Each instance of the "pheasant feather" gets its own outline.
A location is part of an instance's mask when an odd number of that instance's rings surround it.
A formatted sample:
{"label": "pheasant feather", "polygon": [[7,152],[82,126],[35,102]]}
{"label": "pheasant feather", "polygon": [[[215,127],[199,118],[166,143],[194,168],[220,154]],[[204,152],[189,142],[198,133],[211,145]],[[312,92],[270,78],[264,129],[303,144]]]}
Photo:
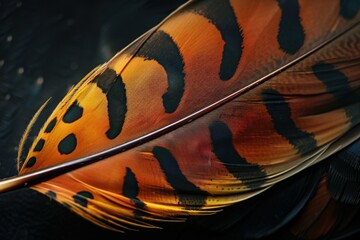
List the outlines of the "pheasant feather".
{"label": "pheasant feather", "polygon": [[19,158],[19,176],[0,183],[2,191],[25,185],[50,197],[87,219],[103,227],[119,231],[126,229],[155,228],[155,221],[184,221],[188,216],[213,214],[228,206],[253,197],[287,178],[332,155],[358,139],[360,135],[360,22],[359,7],[353,8],[344,1],[286,1],[206,0],[187,3],[108,61],[91,72],[72,89],[59,104],[41,129],[24,161]]}

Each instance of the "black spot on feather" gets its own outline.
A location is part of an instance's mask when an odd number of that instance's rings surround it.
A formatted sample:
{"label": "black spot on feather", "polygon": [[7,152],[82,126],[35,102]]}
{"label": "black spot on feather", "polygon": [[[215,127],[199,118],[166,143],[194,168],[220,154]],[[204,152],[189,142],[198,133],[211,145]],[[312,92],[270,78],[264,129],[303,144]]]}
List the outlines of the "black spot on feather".
{"label": "black spot on feather", "polygon": [[109,139],[113,139],[119,135],[122,129],[125,119],[125,115],[127,111],[126,98],[125,86],[120,76],[119,76],[112,87],[109,91],[107,95],[108,103],[108,112],[110,127],[106,134]]}
{"label": "black spot on feather", "polygon": [[102,92],[106,94],[112,86],[116,80],[117,76],[116,72],[113,69],[107,68],[104,72],[96,76],[93,80],[102,91]]}
{"label": "black spot on feather", "polygon": [[208,193],[202,190],[187,179],[181,171],[176,159],[168,149],[159,146],[155,146],[152,151],[155,157],[158,161],[162,170],[164,173],[168,182],[174,189],[177,193],[179,198],[179,203],[183,206],[188,209],[197,209],[204,205],[206,197]]}
{"label": "black spot on feather", "polygon": [[36,157],[31,157],[27,162],[25,166],[25,168],[30,168],[34,166],[36,162]]}
{"label": "black spot on feather", "polygon": [[280,21],[278,34],[277,38],[281,49],[290,54],[294,54],[303,46],[305,38],[305,33],[302,25],[301,24],[300,13],[300,9],[299,5],[298,0],[278,0],[278,4],[281,9],[281,17]]}
{"label": "black spot on feather", "polygon": [[46,195],[52,199],[56,199],[57,196],[55,192],[51,191],[49,191],[44,194]]}
{"label": "black spot on feather", "polygon": [[294,146],[295,149],[297,149],[300,155],[303,156],[309,153],[317,148],[317,144],[313,134],[303,131],[296,126],[291,116],[291,110],[288,104],[282,95],[274,89],[269,89],[262,92],[262,98],[266,107],[267,111],[271,117],[274,127],[278,133],[286,139],[287,139],[290,144]]}
{"label": "black spot on feather", "polygon": [[135,207],[138,209],[134,211],[134,216],[140,218],[144,213],[139,210],[139,209],[143,209],[145,207],[145,203],[138,199],[139,189],[138,182],[135,175],[130,168],[126,167],[126,174],[124,178],[124,182],[122,192],[124,196],[129,198],[130,199],[135,203]]}
{"label": "black spot on feather", "polygon": [[60,154],[68,154],[72,153],[75,149],[77,145],[77,140],[75,134],[74,135],[73,133],[68,135],[63,139],[62,139],[58,145],[58,150]]}
{"label": "black spot on feather", "polygon": [[360,1],[358,0],[340,0],[340,15],[346,19],[348,19],[349,20],[354,18],[357,14],[360,8]]}
{"label": "black spot on feather", "polygon": [[120,133],[122,129],[124,123],[127,110],[126,92],[125,85],[120,75],[117,75],[113,69],[106,69],[103,73],[99,75],[93,80],[97,85],[106,95],[107,100],[108,104],[108,115],[109,123],[110,127],[106,133],[106,135],[109,139],[113,139],[117,137]]}
{"label": "black spot on feather", "polygon": [[87,191],[82,191],[80,192],[79,192],[73,196],[73,198],[74,202],[84,207],[87,207],[88,203],[88,200],[86,199],[94,199],[93,195],[91,195],[93,194]]}
{"label": "black spot on feather", "polygon": [[175,111],[179,105],[183,95],[184,89],[184,79],[185,75],[183,71],[184,69],[184,64],[182,56],[176,44],[173,40],[170,35],[162,31],[158,30],[153,34],[139,51],[137,55],[145,58],[151,60],[155,60],[164,67],[167,75],[168,81],[168,88],[166,93],[162,96],[164,108],[166,113],[171,113]]}
{"label": "black spot on feather", "polygon": [[83,108],[80,106],[79,105],[77,101],[75,101],[69,108],[66,112],[63,117],[63,122],[67,123],[71,123],[74,122],[82,117],[83,113]]}
{"label": "black spot on feather", "polygon": [[265,174],[259,165],[255,164],[251,164],[246,161],[236,150],[233,144],[232,140],[232,135],[231,131],[226,124],[220,121],[214,121],[209,127],[211,138],[213,150],[216,156],[223,164],[228,170],[231,173],[237,178],[242,181],[250,188],[255,188],[261,185],[262,181],[252,181],[256,178],[264,178]]}
{"label": "black spot on feather", "polygon": [[42,150],[45,143],[45,140],[44,139],[40,139],[34,148],[33,152],[34,150],[34,152],[38,152]]}
{"label": "black spot on feather", "polygon": [[229,80],[234,74],[236,70],[240,60],[242,54],[243,48],[243,39],[242,32],[238,25],[237,20],[232,7],[229,0],[214,0],[213,1],[203,2],[204,3],[199,2],[192,10],[196,13],[203,16],[209,20],[219,31],[224,41],[224,46],[222,60],[220,67],[220,79],[225,80]]}
{"label": "black spot on feather", "polygon": [[51,120],[49,124],[47,126],[45,130],[45,133],[50,133],[52,131],[55,126],[57,121],[56,116],[55,118]]}
{"label": "black spot on feather", "polygon": [[313,72],[318,79],[323,82],[326,87],[328,92],[332,94],[337,100],[337,106],[333,107],[343,107],[345,110],[347,116],[350,120],[352,125],[354,126],[359,123],[360,117],[360,109],[359,104],[355,104],[360,102],[360,96],[357,92],[353,90],[349,84],[349,80],[345,74],[332,65],[324,62],[319,62],[312,67]]}
{"label": "black spot on feather", "polygon": [[139,192],[139,188],[137,180],[135,175],[130,168],[127,167],[126,170],[126,174],[124,178],[123,195],[131,199],[132,198],[137,198],[137,196]]}

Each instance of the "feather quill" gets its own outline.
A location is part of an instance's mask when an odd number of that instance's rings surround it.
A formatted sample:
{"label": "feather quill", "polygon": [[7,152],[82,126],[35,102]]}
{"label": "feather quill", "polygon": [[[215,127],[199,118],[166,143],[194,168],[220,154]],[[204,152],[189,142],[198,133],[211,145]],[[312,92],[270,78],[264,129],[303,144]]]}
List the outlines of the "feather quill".
{"label": "feather quill", "polygon": [[[359,14],[350,14],[343,3],[323,1],[309,2],[287,1],[213,1],[190,1],[172,14],[156,27],[146,33],[106,63],[98,67],[75,86],[53,112],[35,140],[19,172],[20,176],[0,182],[0,192],[24,185],[49,196],[85,218],[103,227],[118,231],[142,227],[155,228],[153,221],[184,221],[187,216],[212,214],[227,206],[252,197],[281,181],[341,150],[360,136],[360,41]],[[329,9],[319,17],[318,11],[325,5]]]}

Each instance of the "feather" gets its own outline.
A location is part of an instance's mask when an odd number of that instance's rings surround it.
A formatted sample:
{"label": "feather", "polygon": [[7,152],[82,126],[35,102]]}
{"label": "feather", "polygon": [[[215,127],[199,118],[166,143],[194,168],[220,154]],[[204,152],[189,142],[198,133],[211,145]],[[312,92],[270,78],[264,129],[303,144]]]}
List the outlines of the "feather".
{"label": "feather", "polygon": [[359,185],[360,177],[359,173],[360,155],[359,148],[360,150],[360,140],[357,140],[345,149],[336,154],[331,162],[329,171],[328,182],[328,188],[330,193],[333,198],[340,201],[344,203],[349,203],[355,205],[359,203],[360,199],[360,192]]}
{"label": "feather", "polygon": [[322,180],[313,198],[309,201],[307,205],[295,221],[289,227],[291,233],[295,236],[299,236],[305,239],[317,239],[324,235],[330,231],[334,231],[335,228],[343,228],[342,224],[345,225],[352,221],[358,211],[358,206],[354,205],[348,205],[337,202],[331,198],[326,186],[327,177],[323,176]]}
{"label": "feather", "polygon": [[[98,67],[75,86],[53,112],[39,133],[19,170],[20,176],[0,183],[1,191],[27,184],[33,189],[49,196],[85,218],[103,227],[118,231],[137,228],[155,228],[154,221],[182,221],[192,215],[199,216],[213,214],[226,207],[253,197],[282,181],[337,152],[359,138],[360,108],[360,50],[359,7],[349,8],[345,1],[324,2],[270,1],[260,3],[255,1],[192,1],[182,6],[156,27],[146,33],[106,63]],[[319,17],[319,12],[325,4],[328,10]]]}

